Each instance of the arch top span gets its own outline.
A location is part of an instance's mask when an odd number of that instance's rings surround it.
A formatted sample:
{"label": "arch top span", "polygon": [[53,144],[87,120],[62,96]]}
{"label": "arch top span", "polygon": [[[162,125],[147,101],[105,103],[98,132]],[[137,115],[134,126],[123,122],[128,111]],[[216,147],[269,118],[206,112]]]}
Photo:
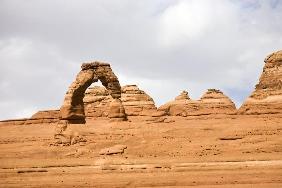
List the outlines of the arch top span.
{"label": "arch top span", "polygon": [[82,63],[81,68],[82,70],[95,69],[99,67],[105,66],[110,67],[110,64],[108,63],[101,62],[95,61],[94,62],[84,63]]}
{"label": "arch top span", "polygon": [[126,118],[125,112],[120,99],[121,95],[121,87],[117,77],[112,70],[109,64],[95,61],[90,63],[82,63],[81,70],[76,77],[75,81],[71,84],[65,96],[64,103],[60,109],[61,117],[74,123],[85,123],[85,118],[83,98],[86,90],[93,82],[100,80],[103,86],[108,90],[110,94],[113,98],[113,100],[110,105],[109,114],[109,118],[116,119],[125,120]]}

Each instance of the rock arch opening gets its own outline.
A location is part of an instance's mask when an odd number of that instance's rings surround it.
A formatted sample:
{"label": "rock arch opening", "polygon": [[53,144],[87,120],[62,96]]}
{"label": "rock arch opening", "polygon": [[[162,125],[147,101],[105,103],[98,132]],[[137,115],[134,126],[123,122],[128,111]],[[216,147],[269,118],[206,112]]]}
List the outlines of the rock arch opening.
{"label": "rock arch opening", "polygon": [[113,100],[110,105],[108,117],[112,119],[119,120],[126,120],[126,116],[125,111],[120,99],[121,97],[121,87],[117,77],[111,69],[110,64],[106,63],[96,62],[90,63],[82,63],[81,70],[76,77],[75,81],[69,87],[64,99],[64,102],[60,109],[60,114],[62,119],[67,120],[71,123],[85,123],[85,116],[83,99],[86,90],[91,84],[100,80],[103,86],[108,90],[110,95],[112,96]]}

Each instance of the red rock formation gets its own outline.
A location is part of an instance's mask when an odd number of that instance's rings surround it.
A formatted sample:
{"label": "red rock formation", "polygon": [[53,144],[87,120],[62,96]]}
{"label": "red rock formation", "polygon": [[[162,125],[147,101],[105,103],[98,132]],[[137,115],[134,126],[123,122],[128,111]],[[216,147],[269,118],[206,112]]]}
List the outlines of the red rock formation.
{"label": "red rock formation", "polygon": [[158,111],[163,111],[166,115],[177,116],[181,116],[186,117],[188,112],[193,109],[194,109],[193,106],[198,106],[197,101],[194,101],[189,98],[188,93],[187,91],[182,91],[182,93],[178,96],[176,97],[174,101],[171,101],[163,105],[158,108]]}
{"label": "red rock formation", "polygon": [[25,123],[28,119],[27,118],[23,118],[21,119],[12,119],[4,120],[0,121],[0,126],[1,124],[10,125],[24,125]]}
{"label": "red rock formation", "polygon": [[[8,120],[0,121],[0,123],[6,123],[15,125],[28,124],[55,123],[60,119],[64,119],[84,122],[85,116],[90,119],[97,117],[107,117],[119,120],[125,120],[126,114],[130,116],[155,116],[157,117],[166,115],[177,116],[192,116],[222,114],[234,114],[236,110],[234,103],[219,90],[210,89],[202,96],[200,100],[193,100],[188,97],[188,92],[184,91],[172,101],[169,102],[156,109],[153,99],[143,91],[139,89],[136,85],[128,85],[121,88],[119,84],[118,79],[113,72],[109,64],[103,63],[96,62],[83,64],[79,73],[66,94],[63,105],[60,110],[50,110],[38,112],[28,119]],[[261,76],[255,90],[238,111],[239,114],[277,114],[282,112],[282,51],[278,51],[268,56],[265,60],[265,65]],[[105,87],[98,87],[88,88],[93,82],[100,80]]]}
{"label": "red rock formation", "polygon": [[236,110],[236,108],[233,102],[226,96],[220,91],[215,89],[209,89],[201,98],[200,100],[191,100],[188,95],[188,92],[184,91],[178,96],[176,97],[174,101],[169,102],[164,105],[160,106],[158,110],[160,111],[164,111],[167,115],[176,116],[184,116],[182,117],[191,116],[205,115],[218,114],[235,114]]}
{"label": "red rock formation", "polygon": [[60,118],[60,111],[58,110],[47,110],[43,111],[39,111],[35,113],[32,117],[26,120],[25,124],[35,124],[50,123],[54,123],[58,122],[58,121]]}
{"label": "red rock formation", "polygon": [[[96,86],[88,88],[85,93],[85,97],[83,98],[85,113],[86,118],[90,119],[100,117],[105,117],[114,118],[123,115],[119,113],[125,113],[129,116],[150,116],[157,111],[153,99],[143,91],[139,89],[136,85],[126,85],[121,88],[121,100],[125,110],[119,108],[120,104],[115,102],[113,98],[105,87]],[[2,121],[11,124],[33,124],[52,123],[56,123],[60,118],[60,110],[46,110],[36,112],[31,118],[27,119],[12,120]]]}
{"label": "red rock formation", "polygon": [[126,116],[124,112],[124,109],[120,100],[121,94],[121,88],[118,79],[112,70],[109,64],[97,62],[87,63],[82,64],[81,69],[82,69],[78,74],[75,81],[71,85],[68,90],[65,97],[64,102],[60,110],[62,118],[70,121],[74,123],[78,122],[79,123],[85,123],[84,105],[83,100],[84,94],[87,88],[94,82],[100,80],[104,87],[108,90],[110,95],[115,99],[111,105],[109,112],[114,114],[109,114],[109,117],[122,120],[126,120]]}
{"label": "red rock formation", "polygon": [[12,119],[8,120],[0,121],[0,123],[2,123],[14,125],[24,125],[35,124],[52,123],[57,123],[60,118],[60,114],[59,110],[47,110],[43,111],[39,111],[34,114],[29,118],[16,119]]}
{"label": "red rock formation", "polygon": [[83,100],[85,107],[85,116],[90,119],[94,117],[108,117],[109,105],[112,100],[112,98],[109,93],[105,87],[95,86],[94,87],[88,88],[85,93],[85,96]]}
{"label": "red rock formation", "polygon": [[[156,108],[153,99],[143,91],[139,89],[136,85],[126,85],[121,88],[121,100],[127,116],[141,116],[152,115],[152,113],[156,112]],[[111,103],[113,99],[112,98],[104,87],[94,86],[96,87],[90,88],[86,91],[84,100],[86,116],[87,118],[98,117],[105,117],[110,116],[109,110]]]}
{"label": "red rock formation", "polygon": [[230,98],[223,94],[223,92],[219,90],[215,89],[208,89],[208,91],[202,96],[200,100],[200,104],[199,113],[202,114],[234,114],[236,113],[236,109],[235,105]]}
{"label": "red rock formation", "polygon": [[175,98],[175,100],[190,100],[189,95],[188,97],[188,92],[184,90],[184,91],[181,92],[180,95]]}
{"label": "red rock formation", "polygon": [[265,60],[265,65],[261,76],[258,83],[255,88],[255,91],[251,95],[244,103],[239,110],[239,114],[273,114],[282,113],[282,50],[269,55]]}
{"label": "red rock formation", "polygon": [[127,86],[123,86],[122,89],[121,100],[124,107],[127,115],[130,116],[151,116],[156,110],[155,104],[152,98],[147,94],[143,91],[139,89],[136,85],[125,85]]}

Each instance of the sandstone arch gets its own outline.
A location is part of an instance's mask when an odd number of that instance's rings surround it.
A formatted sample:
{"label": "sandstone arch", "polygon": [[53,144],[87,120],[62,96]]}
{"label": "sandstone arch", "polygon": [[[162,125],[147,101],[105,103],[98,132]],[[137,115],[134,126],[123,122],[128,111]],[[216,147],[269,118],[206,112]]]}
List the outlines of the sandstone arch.
{"label": "sandstone arch", "polygon": [[121,87],[118,80],[117,76],[113,72],[110,66],[111,65],[107,63],[95,62],[90,63],[82,63],[81,70],[78,74],[75,81],[71,84],[65,96],[63,105],[60,109],[61,118],[67,120],[72,123],[85,123],[85,118],[83,98],[86,90],[93,82],[100,80],[103,86],[108,90],[110,94],[113,98],[113,100],[110,105],[109,114],[109,118],[121,120],[125,120],[126,118],[125,111],[120,99],[121,95]]}

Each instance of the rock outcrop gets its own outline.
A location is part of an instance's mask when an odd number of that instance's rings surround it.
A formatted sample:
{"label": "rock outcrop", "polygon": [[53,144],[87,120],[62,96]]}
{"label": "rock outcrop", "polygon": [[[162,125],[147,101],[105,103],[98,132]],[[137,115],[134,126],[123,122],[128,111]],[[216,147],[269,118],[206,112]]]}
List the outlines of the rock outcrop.
{"label": "rock outcrop", "polygon": [[52,123],[57,123],[60,118],[60,111],[58,110],[47,110],[43,111],[39,111],[37,112],[28,119],[26,120],[25,124],[35,124]]}
{"label": "rock outcrop", "polygon": [[165,113],[163,114],[174,116],[181,116],[186,117],[188,113],[189,114],[192,114],[188,112],[196,108],[197,105],[198,107],[198,102],[196,101],[191,100],[188,95],[188,92],[186,91],[182,91],[180,95],[175,98],[175,100],[169,102],[163,105],[158,108],[158,111],[162,111]]}
{"label": "rock outcrop", "polygon": [[34,114],[29,118],[17,119],[12,119],[8,120],[0,121],[0,125],[2,123],[13,125],[21,125],[38,124],[45,124],[56,123],[59,121],[60,117],[60,111],[58,110],[46,110],[44,111],[39,111]]}
{"label": "rock outcrop", "polygon": [[[117,77],[113,72],[109,64],[97,62],[87,63],[82,64],[81,69],[75,80],[70,86],[65,96],[63,104],[59,110],[52,110],[40,111],[34,114],[31,118],[25,119],[8,120],[0,121],[0,123],[15,125],[51,123],[55,123],[61,120],[66,120],[71,123],[85,123],[85,118],[107,117],[113,120],[126,120],[127,116],[152,116],[154,121],[163,121],[166,119],[161,116],[193,116],[223,114],[229,115],[238,114],[248,114],[252,115],[267,114],[282,114],[282,50],[271,54],[265,59],[265,65],[261,76],[258,83],[255,87],[255,89],[238,111],[231,100],[219,90],[214,89],[210,89],[198,100],[191,100],[187,91],[182,91],[180,95],[173,100],[161,106],[157,109],[153,99],[147,94],[135,85],[128,85],[121,87]],[[89,88],[90,84],[98,81],[99,79],[104,87],[97,86]]]}
{"label": "rock outcrop", "polygon": [[72,83],[67,92],[62,107],[60,108],[60,112],[63,119],[67,120],[73,123],[85,123],[84,103],[83,102],[84,94],[87,88],[94,82],[100,80],[103,86],[107,89],[114,100],[113,104],[111,104],[109,112],[114,114],[109,114],[109,117],[119,120],[125,120],[126,116],[120,99],[121,95],[121,88],[117,76],[113,72],[109,64],[97,62],[91,63],[83,63],[81,67],[82,70],[77,74],[76,80]]}
{"label": "rock outcrop", "polygon": [[225,95],[220,91],[215,89],[209,89],[201,98],[200,100],[191,100],[188,95],[188,91],[183,91],[180,95],[176,97],[174,101],[169,102],[159,107],[158,111],[164,111],[167,115],[176,116],[184,116],[182,117],[191,116],[207,115],[218,114],[235,114],[236,112],[236,108],[233,102]]}
{"label": "rock outcrop", "polygon": [[129,116],[148,116],[152,115],[152,113],[156,112],[157,108],[156,107],[153,99],[147,94],[143,91],[139,89],[136,85],[125,85],[127,86],[123,86],[121,90],[122,90],[121,99],[123,105],[125,109],[126,114]]}
{"label": "rock outcrop", "polygon": [[225,95],[222,91],[215,89],[208,89],[208,91],[202,96],[200,100],[200,104],[199,113],[202,114],[235,114],[236,112],[236,107],[235,105],[230,98]]}
{"label": "rock outcrop", "polygon": [[[115,99],[111,96],[109,91],[103,86],[98,86],[90,87],[86,90],[85,95],[83,99],[85,113],[85,117],[89,119],[100,117],[107,117],[111,119],[119,118],[125,114],[129,116],[150,116],[155,113],[156,113],[157,109],[153,100],[150,96],[143,91],[139,89],[136,85],[128,85],[121,87],[121,96],[120,100],[122,105]],[[27,119],[9,120],[3,121],[3,123],[16,124],[14,125],[32,124],[57,123],[61,119],[60,114],[60,110],[46,110],[44,111],[39,111]],[[122,108],[119,107],[122,106]]]}
{"label": "rock outcrop", "polygon": [[0,122],[0,126],[1,124],[10,125],[24,125],[25,123],[28,119],[27,118],[23,118],[21,119],[13,119],[1,120]]}
{"label": "rock outcrop", "polygon": [[251,95],[244,103],[239,110],[239,114],[275,114],[282,113],[282,50],[269,55],[265,60],[265,65],[261,76],[258,83],[255,87],[255,91]]}
{"label": "rock outcrop", "polygon": [[[149,116],[153,114],[156,110],[155,104],[152,98],[143,91],[139,89],[136,85],[126,85],[121,88],[121,101],[124,108],[127,116],[144,116],[148,115]],[[94,87],[87,89],[84,100],[86,117],[88,118],[97,117],[111,117],[114,112],[110,112],[110,106],[115,104],[114,100],[109,93],[104,87],[94,86]]]}
{"label": "rock outcrop", "polygon": [[175,98],[175,100],[179,100],[177,101],[184,100],[190,100],[189,95],[188,97],[188,92],[184,90],[184,91],[181,92],[180,95]]}
{"label": "rock outcrop", "polygon": [[85,114],[86,118],[105,117],[109,116],[108,115],[109,109],[109,105],[110,103],[113,99],[105,87],[97,86],[93,86],[95,87],[91,87],[86,90],[84,99],[83,100],[85,108]]}

